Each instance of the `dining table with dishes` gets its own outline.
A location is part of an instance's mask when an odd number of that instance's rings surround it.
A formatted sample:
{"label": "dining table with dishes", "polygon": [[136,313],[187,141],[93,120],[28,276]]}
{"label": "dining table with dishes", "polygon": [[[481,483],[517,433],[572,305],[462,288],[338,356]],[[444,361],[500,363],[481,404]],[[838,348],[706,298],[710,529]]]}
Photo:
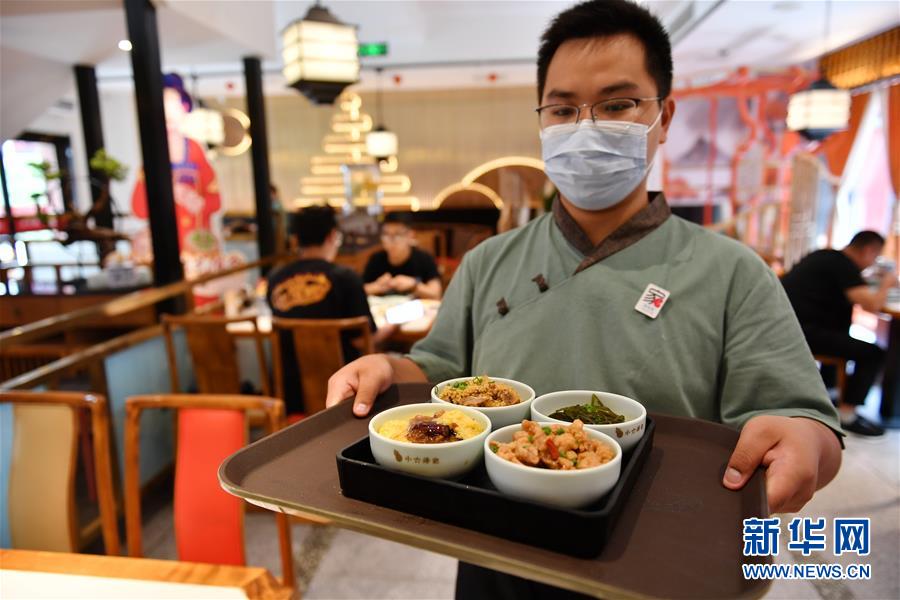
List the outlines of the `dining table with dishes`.
{"label": "dining table with dishes", "polygon": [[[227,330],[236,340],[237,358],[240,371],[247,380],[259,389],[262,380],[254,337],[260,335],[266,363],[271,371],[271,346],[269,341],[272,331],[272,313],[263,294],[245,293],[238,301],[226,302],[225,307],[226,317],[246,317],[246,321],[227,323]],[[416,299],[409,295],[367,296],[370,311],[377,328],[393,324],[396,328],[386,340],[389,351],[408,351],[413,344],[428,335],[441,305],[440,300]]]}
{"label": "dining table with dishes", "polygon": [[[367,300],[376,327],[382,327],[389,324],[389,312],[393,309],[417,303],[422,305],[417,314],[413,313],[415,317],[398,323],[398,330],[391,336],[392,340],[399,341],[414,342],[426,336],[430,330],[441,304],[440,300],[423,299],[419,301],[408,295],[391,295],[387,296],[368,296]],[[226,311],[227,316],[240,316],[255,320],[256,330],[247,322],[228,323],[228,331],[237,336],[268,335],[272,332],[272,313],[264,298],[258,299],[234,311]]]}

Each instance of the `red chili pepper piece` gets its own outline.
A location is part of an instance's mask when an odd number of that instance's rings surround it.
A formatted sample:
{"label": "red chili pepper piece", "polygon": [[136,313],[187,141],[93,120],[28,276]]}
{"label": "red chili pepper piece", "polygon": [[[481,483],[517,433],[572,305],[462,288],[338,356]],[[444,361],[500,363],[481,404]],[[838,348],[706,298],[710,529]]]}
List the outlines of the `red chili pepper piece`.
{"label": "red chili pepper piece", "polygon": [[547,447],[550,453],[550,455],[553,460],[557,460],[559,457],[559,452],[552,439],[548,438],[546,442]]}

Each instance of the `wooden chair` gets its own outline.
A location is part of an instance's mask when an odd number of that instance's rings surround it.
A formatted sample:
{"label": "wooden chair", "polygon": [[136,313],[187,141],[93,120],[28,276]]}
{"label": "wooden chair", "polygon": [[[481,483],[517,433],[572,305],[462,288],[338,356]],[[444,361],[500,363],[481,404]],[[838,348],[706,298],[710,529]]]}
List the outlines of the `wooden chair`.
{"label": "wooden chair", "polygon": [[108,406],[104,396],[81,392],[54,392],[0,391],[0,403],[12,403],[14,412],[14,439],[9,478],[8,511],[12,544],[13,548],[65,552],[79,552],[82,544],[75,503],[75,475],[78,450],[79,414],[82,409],[90,411],[93,440],[93,455],[102,534],[106,553],[112,555],[119,554],[119,541],[110,452]]}
{"label": "wooden chair", "polygon": [[51,363],[77,350],[65,344],[30,344],[16,345],[0,350],[0,381],[8,380]]}
{"label": "wooden chair", "polygon": [[360,349],[361,354],[369,354],[375,351],[368,316],[350,318],[338,319],[299,319],[273,318],[273,367],[276,391],[276,396],[284,398],[281,338],[281,332],[288,332],[294,343],[295,354],[300,374],[305,411],[307,415],[324,410],[328,380],[332,374],[346,364],[342,344],[342,332],[358,332],[358,337],[353,341]]}
{"label": "wooden chair", "polygon": [[253,317],[226,317],[207,315],[162,315],[172,393],[181,392],[174,344],[173,333],[174,328],[183,328],[192,361],[198,391],[202,394],[240,394],[241,384],[235,336],[227,330],[228,325],[237,323],[246,324],[251,328],[258,361],[263,395],[270,396],[271,391],[262,340]]}
{"label": "wooden chair", "polygon": [[[126,399],[125,446],[125,505],[128,554],[134,557],[142,556],[142,530],[139,463],[140,417],[144,410],[169,408],[178,410],[177,443],[174,502],[176,544],[180,561],[240,565],[245,565],[243,518],[244,502],[221,489],[218,480],[218,467],[225,458],[246,445],[248,433],[248,413],[253,410],[263,411],[266,418],[267,431],[271,433],[281,428],[284,422],[284,405],[281,400],[261,396],[172,394],[135,396]],[[285,585],[293,587],[294,579],[290,526],[286,515],[279,512],[276,516],[282,562],[282,580]]]}
{"label": "wooden chair", "polygon": [[837,377],[836,381],[838,393],[838,405],[843,403],[846,390],[847,379],[846,368],[847,360],[843,358],[825,355],[814,355],[814,360],[818,362],[821,366],[830,366],[835,368],[837,373]]}

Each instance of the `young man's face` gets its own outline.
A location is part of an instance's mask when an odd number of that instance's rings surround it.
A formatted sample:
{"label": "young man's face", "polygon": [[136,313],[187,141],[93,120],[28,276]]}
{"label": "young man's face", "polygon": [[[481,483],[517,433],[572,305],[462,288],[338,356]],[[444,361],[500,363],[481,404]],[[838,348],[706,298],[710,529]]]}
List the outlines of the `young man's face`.
{"label": "young man's face", "polygon": [[861,266],[863,270],[873,265],[881,254],[883,250],[883,245],[875,243],[867,245],[863,248],[860,254],[861,262]]}
{"label": "young man's face", "polygon": [[383,224],[381,235],[381,240],[384,247],[387,252],[391,253],[404,251],[410,248],[412,242],[410,230],[405,225],[394,223]]}
{"label": "young man's face", "polygon": [[[645,64],[645,51],[641,41],[630,35],[623,34],[607,37],[568,40],[561,45],[554,54],[548,68],[541,105],[557,104],[590,105],[600,101],[615,98],[651,98],[659,95],[656,83],[647,71]],[[651,130],[648,137],[648,160],[652,159],[659,144],[664,142],[674,109],[674,101],[667,99],[663,102],[651,101],[640,102],[636,116],[631,120],[650,126],[662,114],[659,125]],[[580,114],[579,119],[591,119],[590,110],[586,106]]]}

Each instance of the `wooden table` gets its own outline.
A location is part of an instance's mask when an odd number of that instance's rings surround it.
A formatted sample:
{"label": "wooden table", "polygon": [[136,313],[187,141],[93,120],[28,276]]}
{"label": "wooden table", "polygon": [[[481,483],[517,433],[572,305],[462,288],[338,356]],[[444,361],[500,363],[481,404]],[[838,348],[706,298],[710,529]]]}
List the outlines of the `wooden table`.
{"label": "wooden table", "polygon": [[[256,322],[256,332],[249,322],[228,323],[227,330],[236,338],[240,372],[246,375],[247,379],[260,389],[265,374],[259,372],[259,363],[256,355],[257,351],[252,339],[254,335],[261,336],[266,356],[266,361],[271,369],[269,354],[269,340],[272,330],[272,317],[267,307],[258,305],[245,311],[244,315]],[[441,303],[437,300],[421,300],[425,306],[425,314],[421,319],[403,324],[388,338],[385,351],[408,352],[412,345],[429,334]],[[386,308],[407,300],[407,298],[401,298],[392,302],[385,302],[380,298],[370,297],[370,307],[377,326],[384,325]]]}
{"label": "wooden table", "polygon": [[[390,336],[389,341],[401,344],[411,345],[426,336],[430,331],[442,303],[438,300],[423,299],[421,301],[424,306],[424,314],[421,318],[402,324],[396,332]],[[384,297],[368,296],[369,306],[377,327],[383,327],[386,323],[386,313],[388,309],[411,300],[410,296],[390,296]]]}
{"label": "wooden table", "polygon": [[[397,332],[390,337],[390,341],[405,344],[411,344],[425,337],[430,330],[441,304],[439,300],[421,300],[425,307],[425,315],[421,318],[401,325]],[[370,308],[377,327],[385,325],[385,311],[389,308],[410,299],[405,297],[397,297],[391,300],[377,297],[369,297]],[[257,333],[268,336],[272,330],[272,318],[270,314],[261,314],[258,308],[248,310],[246,314],[249,318],[256,318]],[[246,337],[253,335],[252,327],[247,323],[232,323],[227,326],[229,332],[236,336]]]}
{"label": "wooden table", "polygon": [[92,598],[202,598],[287,599],[292,597],[293,590],[282,585],[264,568],[215,565],[150,559],[21,550],[0,550],[0,588],[5,598]]}

